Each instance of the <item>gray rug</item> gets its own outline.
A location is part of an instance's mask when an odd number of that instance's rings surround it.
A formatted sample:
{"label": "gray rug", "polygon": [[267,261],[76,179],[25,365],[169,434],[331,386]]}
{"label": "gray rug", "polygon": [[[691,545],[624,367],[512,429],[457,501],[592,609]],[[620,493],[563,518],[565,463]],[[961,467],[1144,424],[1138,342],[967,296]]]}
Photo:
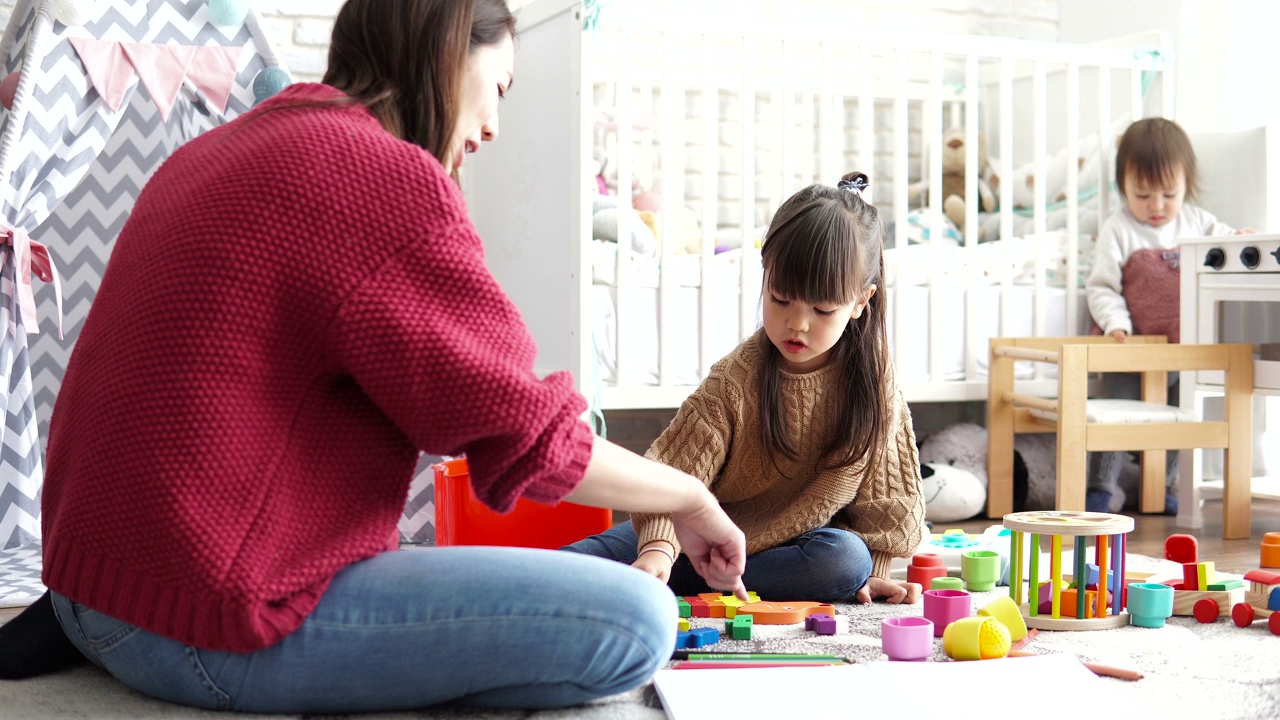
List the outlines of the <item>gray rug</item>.
{"label": "gray rug", "polygon": [[[1280,717],[1280,637],[1270,635],[1263,621],[1241,630],[1226,619],[1204,626],[1189,618],[1173,618],[1165,628],[1156,630],[1132,627],[1090,632],[1042,632],[1027,649],[1042,652],[1061,652],[1104,664],[1141,670],[1147,677],[1135,682],[1105,679],[1151,713],[1136,716],[1234,720]],[[52,676],[23,682],[0,682],[0,716],[24,720],[51,718],[161,718],[180,719],[226,717],[153,700],[130,691],[97,669],[86,667]],[[921,613],[921,606],[874,605],[839,605],[841,631],[835,636],[818,636],[797,626],[756,626],[753,641],[724,641],[710,648],[717,651],[826,652],[843,654],[861,662],[885,662],[880,650],[880,620],[886,617]],[[532,712],[488,712],[459,708],[437,708],[415,712],[366,715],[371,720],[408,719],[477,720],[659,720],[665,717],[651,685],[589,705],[565,710]],[[1164,576],[1178,576],[1180,567],[1170,562],[1130,555],[1130,571],[1157,572]],[[1008,589],[975,594],[975,606],[980,606]],[[867,709],[862,702],[850,702],[850,718]],[[947,662],[940,640],[936,642],[934,661]],[[694,624],[713,625],[724,621],[699,619]],[[1054,692],[1053,678],[1046,678],[1046,693]]]}

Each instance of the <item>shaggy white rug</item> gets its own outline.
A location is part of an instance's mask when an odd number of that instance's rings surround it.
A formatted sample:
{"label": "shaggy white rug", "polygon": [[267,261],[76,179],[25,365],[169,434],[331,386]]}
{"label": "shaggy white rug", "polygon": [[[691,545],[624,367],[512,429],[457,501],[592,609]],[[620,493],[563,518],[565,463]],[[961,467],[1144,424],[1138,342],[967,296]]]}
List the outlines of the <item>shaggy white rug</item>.
{"label": "shaggy white rug", "polygon": [[[1041,632],[1027,650],[1068,653],[1085,660],[1141,670],[1146,676],[1140,681],[1103,680],[1150,712],[1136,717],[1240,720],[1280,717],[1280,637],[1270,635],[1263,621],[1241,630],[1225,618],[1204,626],[1189,618],[1172,618],[1163,629],[1124,628],[1085,632]],[[86,667],[30,681],[0,682],[0,716],[25,720],[52,718],[168,718],[181,720],[227,716],[193,710],[146,698],[125,688],[96,668]],[[880,622],[884,617],[921,614],[921,606],[874,605],[838,605],[842,631],[834,636],[818,636],[797,626],[756,626],[753,641],[724,640],[710,650],[745,652],[801,652],[842,654],[861,662],[887,662],[880,651]],[[665,715],[651,685],[586,706],[564,710],[532,712],[487,712],[464,708],[437,708],[415,712],[361,716],[370,720],[415,719],[464,720],[661,720]],[[1177,577],[1181,567],[1165,561],[1130,555],[1130,570]],[[851,699],[849,718],[872,714],[865,700]],[[1008,591],[1006,587],[974,595],[975,608]],[[948,663],[938,639],[933,660]],[[1062,690],[1046,677],[1046,696]],[[694,624],[713,625],[724,621],[700,619]],[[1046,717],[1043,713],[1028,709],[1027,716]],[[957,700],[939,697],[939,703]],[[283,716],[257,716],[266,720]]]}

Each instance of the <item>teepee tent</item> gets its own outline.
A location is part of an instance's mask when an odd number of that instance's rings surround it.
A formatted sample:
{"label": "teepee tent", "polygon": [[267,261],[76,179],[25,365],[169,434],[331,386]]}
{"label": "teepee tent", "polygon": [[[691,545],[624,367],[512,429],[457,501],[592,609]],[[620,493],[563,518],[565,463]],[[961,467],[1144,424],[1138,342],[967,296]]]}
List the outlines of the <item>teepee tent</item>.
{"label": "teepee tent", "polygon": [[[18,0],[0,47],[5,79],[0,85],[0,153],[0,401],[6,414],[0,453],[0,607],[30,603],[43,589],[39,584],[40,493],[43,477],[41,452],[49,418],[71,350],[94,297],[112,247],[143,185],[162,161],[187,140],[242,113],[288,82],[246,0]],[[33,275],[45,281],[38,304],[31,291]]]}

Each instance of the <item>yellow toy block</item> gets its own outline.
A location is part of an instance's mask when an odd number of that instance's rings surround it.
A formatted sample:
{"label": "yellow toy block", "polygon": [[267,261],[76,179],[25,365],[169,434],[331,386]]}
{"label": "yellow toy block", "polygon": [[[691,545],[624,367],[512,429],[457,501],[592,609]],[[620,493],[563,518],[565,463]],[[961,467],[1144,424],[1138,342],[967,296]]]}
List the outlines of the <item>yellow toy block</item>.
{"label": "yellow toy block", "polygon": [[1197,586],[1196,590],[1203,591],[1208,591],[1210,585],[1216,583],[1217,579],[1214,562],[1210,561],[1208,562],[1199,562],[1197,565]]}
{"label": "yellow toy block", "polygon": [[689,619],[681,617],[683,618],[679,618],[678,625],[678,630],[681,631],[686,632],[690,631],[690,623]]}

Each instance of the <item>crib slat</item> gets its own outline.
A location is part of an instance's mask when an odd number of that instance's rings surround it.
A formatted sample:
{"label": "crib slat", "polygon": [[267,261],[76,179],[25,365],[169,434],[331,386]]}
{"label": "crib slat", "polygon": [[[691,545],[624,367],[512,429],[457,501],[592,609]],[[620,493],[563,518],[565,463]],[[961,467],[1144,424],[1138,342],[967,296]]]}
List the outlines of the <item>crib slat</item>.
{"label": "crib slat", "polygon": [[[1035,156],[1033,204],[1034,208],[1034,235],[1036,242],[1034,269],[1033,333],[1037,337],[1045,335],[1045,254],[1044,243],[1047,233],[1047,200],[1046,196],[1048,152],[1047,143],[1047,69],[1045,60],[1036,60],[1034,67],[1033,92],[1034,119],[1033,125]],[[1044,378],[1043,367],[1036,366],[1036,379]]]}
{"label": "crib slat", "polygon": [[821,46],[821,71],[819,105],[820,148],[821,158],[818,182],[829,185],[836,183],[845,171],[840,160],[842,145],[838,131],[844,124],[837,116],[837,105],[832,86],[833,65],[835,64],[835,51],[832,43],[824,42]]}
{"label": "crib slat", "polygon": [[[979,144],[979,60],[977,54],[970,54],[965,58],[964,125],[966,133],[966,162],[965,197],[974,199],[966,203],[965,216],[965,227],[970,230],[965,234],[965,246],[970,247],[978,244],[979,234],[978,148]],[[984,346],[978,332],[979,303],[974,288],[965,288],[965,310],[966,348],[964,354],[964,379],[969,382],[979,381],[977,366],[978,349]]]}
{"label": "crib slat", "polygon": [[658,326],[659,372],[659,384],[665,387],[674,384],[674,354],[677,341],[675,330],[677,326],[676,314],[683,311],[674,305],[675,281],[672,271],[674,256],[682,250],[678,246],[677,209],[684,207],[684,182],[677,170],[677,157],[683,152],[683,144],[679,139],[684,125],[683,110],[683,89],[674,67],[675,50],[674,33],[665,31],[662,35],[662,76],[660,84],[661,114],[661,169],[665,212],[661,213],[662,223],[659,247]]}
{"label": "crib slat", "polygon": [[627,329],[632,317],[632,280],[629,261],[632,256],[630,240],[631,233],[630,214],[626,210],[631,207],[633,175],[633,92],[631,74],[632,35],[624,29],[619,34],[617,50],[618,60],[615,85],[617,182],[617,195],[619,207],[617,226],[616,267],[614,282],[614,384],[621,387],[642,381],[631,375],[631,366],[634,355],[633,334]]}
{"label": "crib slat", "polygon": [[[716,321],[712,311],[715,294],[728,290],[716,283],[712,276],[718,218],[718,91],[715,81],[715,64],[714,37],[709,33],[703,35],[703,39],[702,138],[703,151],[702,172],[702,246],[699,329],[699,378],[706,378],[711,366],[715,361],[711,328]],[[748,242],[744,236],[742,243]]]}
{"label": "crib slat", "polygon": [[858,139],[859,148],[857,169],[869,175],[872,179],[872,187],[868,189],[870,199],[874,199],[874,188],[879,179],[875,177],[874,152],[875,129],[874,124],[874,94],[872,86],[871,66],[873,61],[873,55],[870,47],[864,44],[859,49],[859,89],[858,106],[859,110]]}
{"label": "crib slat", "polygon": [[[931,230],[930,244],[937,251],[941,251],[943,243],[943,183],[942,113],[943,57],[941,53],[935,51],[931,56],[930,95],[924,114],[924,136],[926,140],[926,147],[930,148],[930,171],[929,226]],[[941,340],[945,329],[939,320],[943,316],[944,302],[940,269],[941,263],[933,263],[930,281],[930,320],[928,324],[929,346],[929,378],[934,381],[944,380],[944,351],[952,348]]]}
{"label": "crib slat", "polygon": [[792,80],[795,76],[794,59],[794,47],[792,41],[785,38],[782,42],[782,59],[783,71],[781,79],[782,135],[782,195],[787,198],[796,189],[797,175],[795,134],[797,125],[796,114],[797,100]]}
{"label": "crib slat", "polygon": [[1143,69],[1139,67],[1135,67],[1130,70],[1130,85],[1131,121],[1136,121],[1144,117],[1144,110],[1142,86],[1143,84]]}
{"label": "crib slat", "polygon": [[[1015,60],[1010,55],[1000,58],[1000,79],[999,122],[1001,167],[1000,200],[1000,231],[1002,268],[1009,268],[1010,247],[1013,236],[1013,115],[1013,67]],[[1005,337],[1017,335],[1011,324],[1013,303],[1012,292],[1012,280],[1008,272],[1002,271],[1001,276],[999,335]]]}
{"label": "crib slat", "polygon": [[[741,221],[743,242],[742,261],[740,265],[739,304],[740,336],[745,338],[755,329],[754,299],[749,292],[751,274],[760,272],[758,254],[752,248],[755,231],[754,203],[756,130],[755,125],[755,90],[752,80],[753,73],[744,71],[742,75],[742,100],[741,104],[742,120],[742,217]],[[753,38],[744,36],[742,43],[742,68],[754,67],[755,56]]]}
{"label": "crib slat", "polygon": [[1100,190],[1098,208],[1098,224],[1099,230],[1110,214],[1110,187],[1113,175],[1112,166],[1116,136],[1113,132],[1111,113],[1111,68],[1102,64],[1098,69],[1098,101],[1099,153]]}
{"label": "crib slat", "polygon": [[1079,165],[1075,160],[1079,155],[1079,106],[1080,102],[1079,81],[1079,66],[1075,63],[1068,63],[1066,67],[1066,95],[1067,189],[1066,262],[1064,283],[1065,297],[1064,336],[1077,334],[1078,320],[1078,302],[1079,284],[1077,277],[1079,263],[1077,253],[1079,237]]}
{"label": "crib slat", "polygon": [[[895,221],[894,248],[906,248],[908,243],[907,235],[908,171],[908,110],[907,106],[908,74],[907,51],[900,48],[895,51],[896,64],[895,91],[893,103],[894,126],[893,131],[893,146],[894,188],[893,213]],[[900,293],[893,301],[893,317],[888,319],[894,325],[895,356],[901,358],[907,353],[907,339],[913,319],[907,317],[903,309],[904,297]],[[929,322],[927,318],[914,318],[914,323]]]}

